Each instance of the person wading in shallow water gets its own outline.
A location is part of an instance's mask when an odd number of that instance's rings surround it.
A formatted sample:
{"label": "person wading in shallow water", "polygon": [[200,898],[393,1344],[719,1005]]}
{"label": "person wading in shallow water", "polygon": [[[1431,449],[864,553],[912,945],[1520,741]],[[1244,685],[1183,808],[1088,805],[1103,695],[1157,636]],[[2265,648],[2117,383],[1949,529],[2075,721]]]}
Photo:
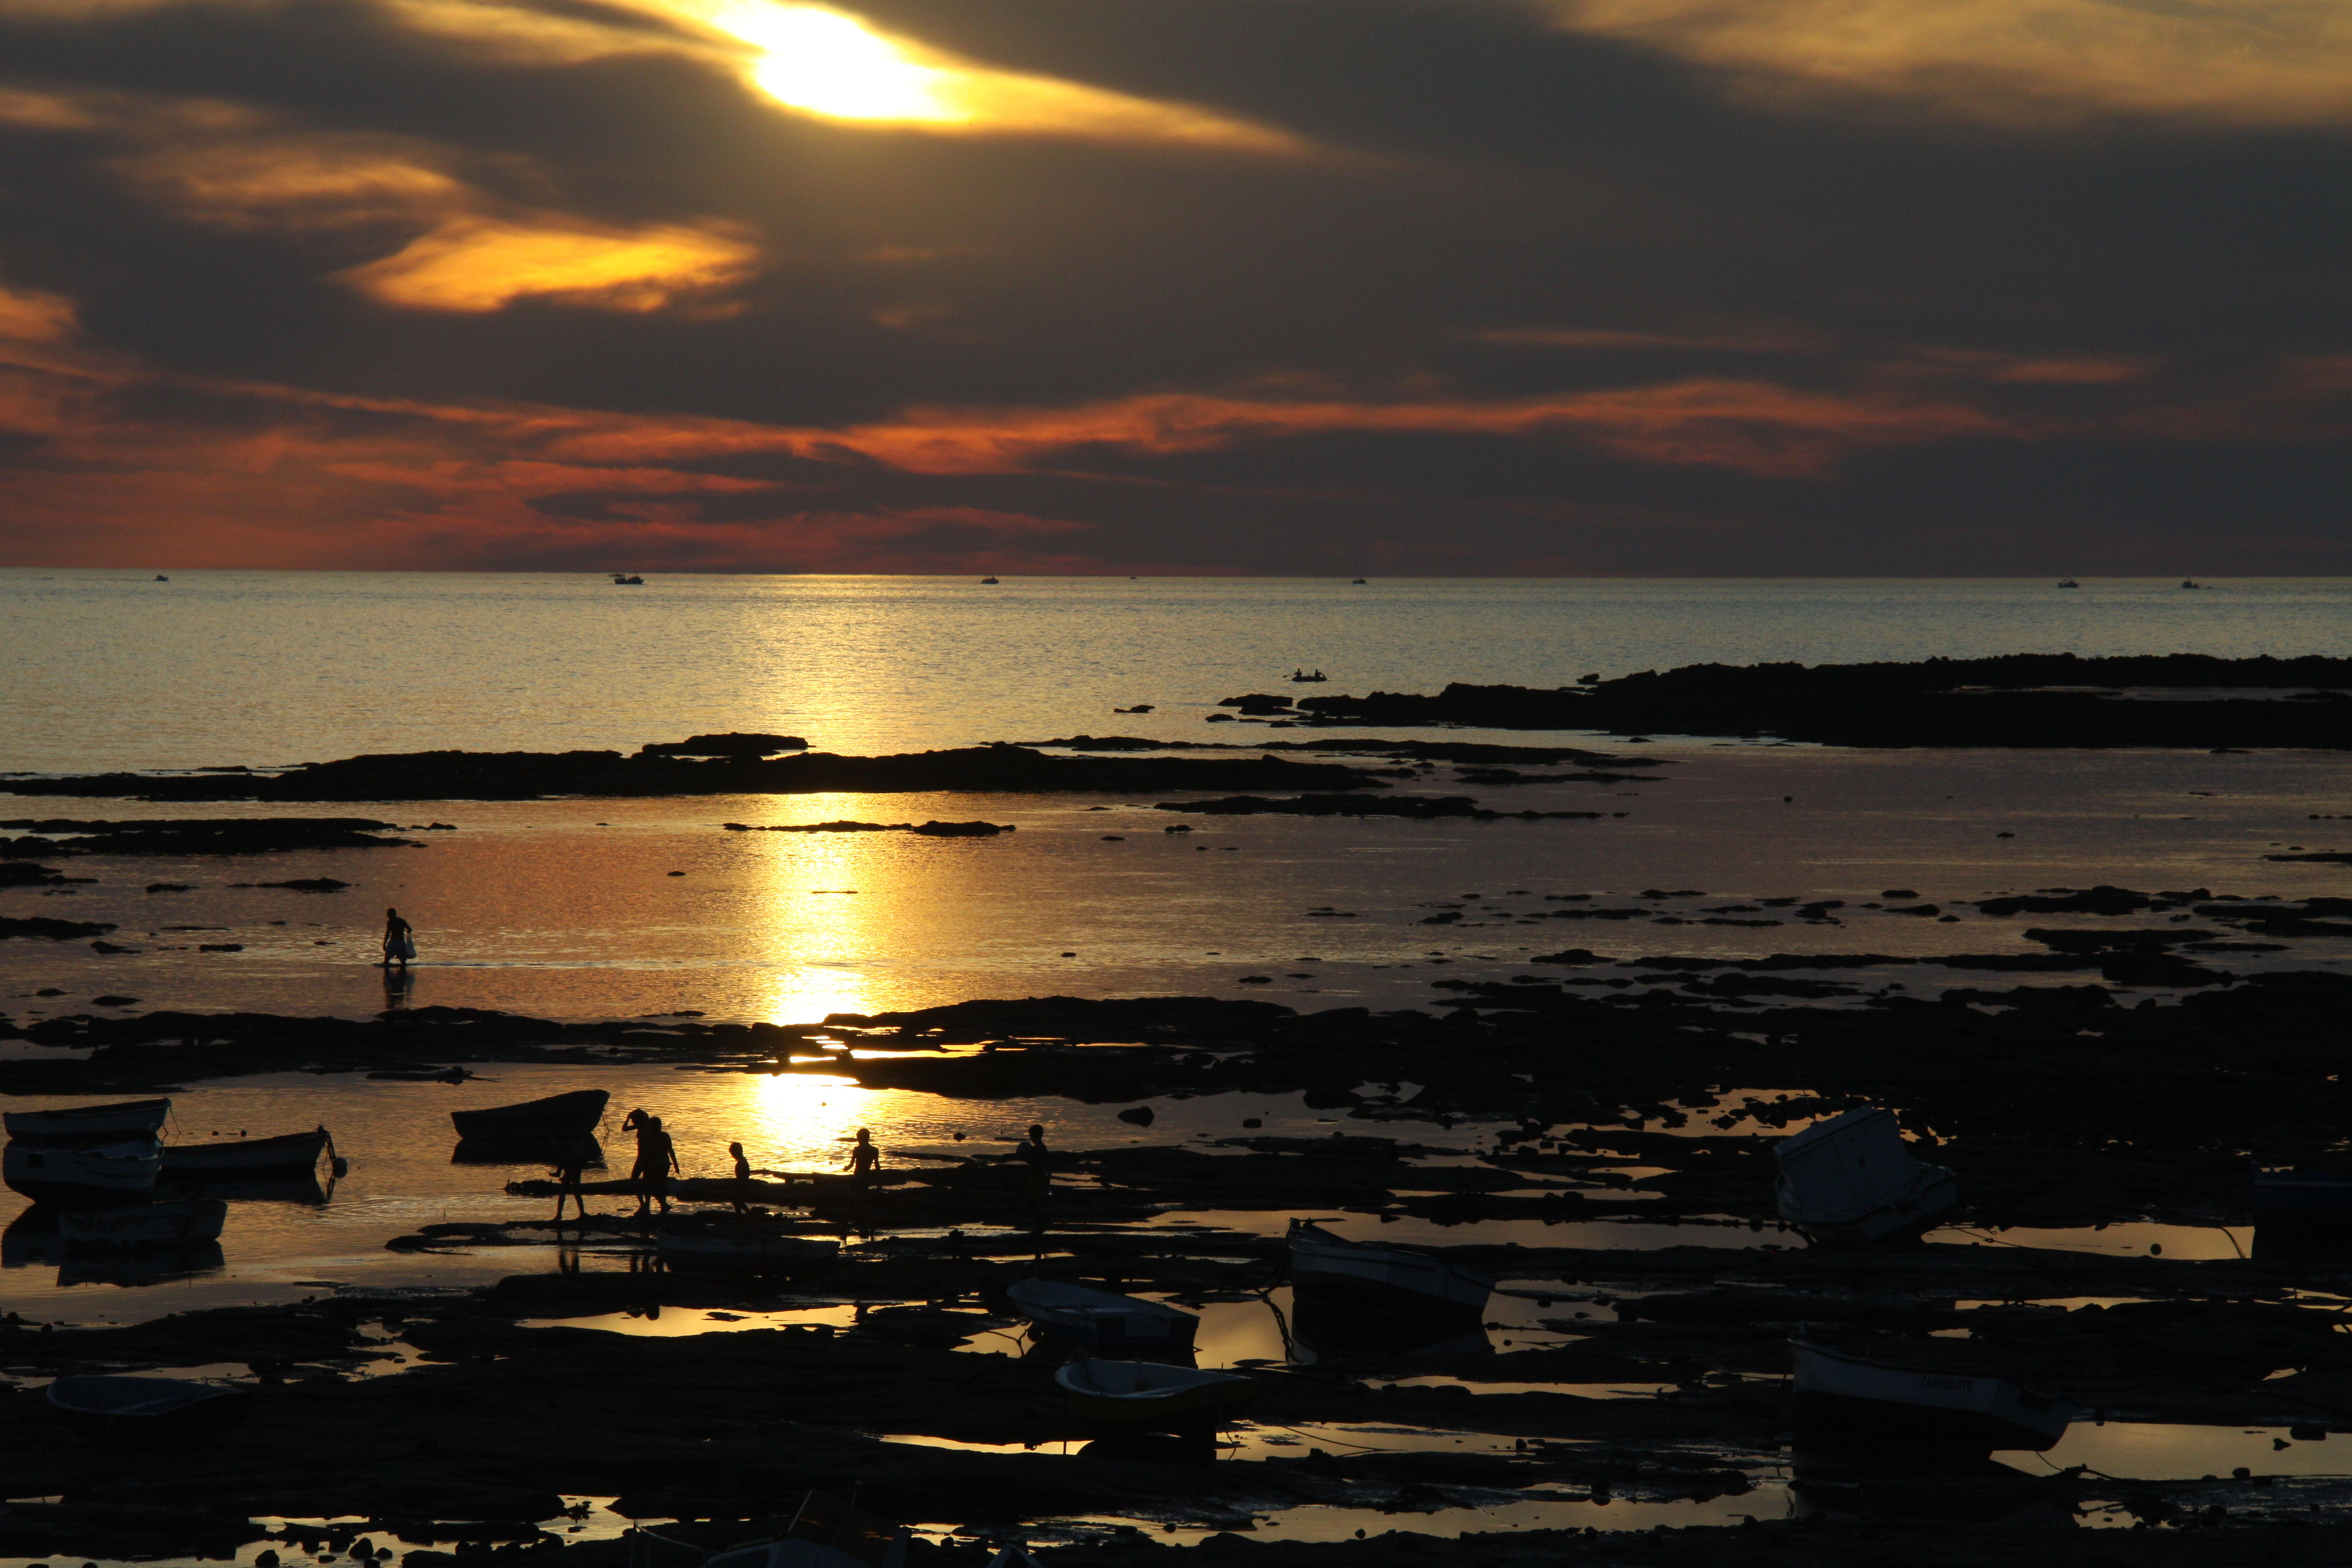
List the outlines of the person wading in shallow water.
{"label": "person wading in shallow water", "polygon": [[861,1192],[872,1187],[881,1162],[880,1151],[873,1142],[869,1129],[858,1128],[847,1161],[854,1186]]}
{"label": "person wading in shallow water", "polygon": [[1031,1203],[1043,1203],[1050,1194],[1050,1156],[1045,1126],[1033,1124],[1027,1131],[1026,1140],[1016,1148],[1012,1158],[1026,1164],[1029,1169],[1024,1194]]}
{"label": "person wading in shallow water", "polygon": [[659,1116],[645,1116],[637,1128],[637,1158],[631,1175],[640,1195],[636,1216],[645,1216],[657,1201],[661,1215],[669,1213],[668,1184],[672,1173],[680,1169],[672,1137],[663,1128]]}
{"label": "person wading in shallow water", "polygon": [[563,1136],[557,1139],[552,1158],[554,1168],[552,1175],[558,1189],[558,1203],[554,1219],[557,1225],[562,1224],[567,1197],[577,1205],[579,1218],[583,1221],[589,1217],[582,1190],[584,1168],[593,1155],[593,1141],[586,1137]]}
{"label": "person wading in shallow water", "polygon": [[383,940],[383,967],[389,968],[396,964],[404,970],[415,955],[413,926],[394,908],[388,908]]}

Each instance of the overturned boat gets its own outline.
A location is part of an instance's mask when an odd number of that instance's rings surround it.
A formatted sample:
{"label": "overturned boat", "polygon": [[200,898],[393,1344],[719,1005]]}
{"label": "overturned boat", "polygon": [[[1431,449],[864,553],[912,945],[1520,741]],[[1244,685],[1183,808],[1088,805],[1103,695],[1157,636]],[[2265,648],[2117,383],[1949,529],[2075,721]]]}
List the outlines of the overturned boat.
{"label": "overturned boat", "polygon": [[195,1442],[209,1437],[243,1419],[249,1409],[251,1392],[242,1388],[170,1378],[119,1375],[77,1375],[56,1378],[46,1395],[70,1428],[82,1436],[111,1444],[160,1446]]}
{"label": "overturned boat", "polygon": [[297,1176],[315,1171],[322,1156],[332,1154],[332,1140],[327,1130],[321,1126],[314,1131],[266,1138],[237,1140],[208,1144],[166,1145],[163,1156],[163,1173],[169,1176],[205,1179],[274,1175]]}
{"label": "overturned boat", "polygon": [[173,1104],[168,1097],[148,1100],[52,1110],[0,1112],[0,1122],[12,1141],[43,1144],[66,1144],[108,1142],[158,1134]]}
{"label": "overturned boat", "polygon": [[1918,1161],[1905,1143],[1895,1116],[1884,1109],[1862,1108],[1833,1117],[1774,1144],[1779,1165],[1778,1208],[1780,1219],[1808,1235],[1822,1240],[1866,1241],[1924,1231],[1958,1202],[1958,1178],[1951,1170]]}
{"label": "overturned boat", "polygon": [[1256,1392],[1254,1380],[1239,1374],[1136,1361],[1086,1359],[1066,1363],[1055,1373],[1055,1383],[1064,1390],[1071,1413],[1084,1420],[1115,1423],[1194,1424],[1211,1422],[1250,1398]]}
{"label": "overturned boat", "polygon": [[1313,1221],[1293,1218],[1287,1231],[1289,1273],[1299,1300],[1314,1295],[1349,1297],[1392,1310],[1466,1315],[1481,1314],[1496,1283],[1491,1277],[1412,1249],[1352,1240],[1325,1230]]}
{"label": "overturned boat", "polygon": [[1851,1446],[1891,1441],[1976,1451],[2011,1449],[2042,1452],[2053,1447],[2064,1434],[2074,1414],[2070,1405],[2007,1380],[1903,1366],[1846,1354],[1799,1335],[1790,1342],[1795,1365],[1795,1395],[1800,1424],[1824,1446]]}
{"label": "overturned boat", "polygon": [[51,1147],[11,1142],[0,1154],[0,1176],[7,1186],[37,1203],[73,1207],[122,1204],[152,1190],[162,1168],[163,1148],[151,1135],[89,1147]]}
{"label": "overturned boat", "polygon": [[580,1090],[513,1105],[455,1111],[450,1116],[460,1139],[488,1143],[509,1142],[544,1137],[584,1137],[592,1134],[603,1119],[609,1096],[606,1090]]}
{"label": "overturned boat", "polygon": [[185,1247],[218,1239],[224,1227],[228,1205],[222,1198],[213,1196],[170,1200],[133,1205],[73,1210],[57,1215],[58,1235],[67,1247],[144,1248]]}
{"label": "overturned boat", "polygon": [[1107,1352],[1148,1351],[1154,1354],[1190,1352],[1200,1321],[1194,1314],[1159,1303],[1074,1284],[1028,1278],[1007,1288],[1006,1296],[1015,1310],[1043,1331],[1074,1339]]}

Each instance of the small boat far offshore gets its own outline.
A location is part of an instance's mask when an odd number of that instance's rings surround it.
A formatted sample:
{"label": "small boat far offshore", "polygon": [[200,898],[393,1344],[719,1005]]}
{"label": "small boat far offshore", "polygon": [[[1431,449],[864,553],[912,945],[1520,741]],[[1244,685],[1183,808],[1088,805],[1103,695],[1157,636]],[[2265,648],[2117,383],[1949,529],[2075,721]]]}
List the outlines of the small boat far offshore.
{"label": "small boat far offshore", "polygon": [[173,1106],[170,1098],[156,1099],[39,1110],[8,1111],[0,1115],[0,1122],[10,1138],[21,1142],[62,1143],[154,1136],[160,1131]]}
{"label": "small boat far offshore", "polygon": [[586,1136],[602,1121],[609,1097],[606,1090],[592,1089],[573,1091],[528,1102],[451,1112],[451,1121],[461,1139],[494,1142],[549,1135]]}
{"label": "small boat far offshore", "polygon": [[1162,1354],[1191,1351],[1200,1320],[1193,1314],[1159,1303],[1061,1281],[1027,1278],[1010,1286],[1005,1293],[1014,1309],[1042,1330],[1081,1340],[1097,1349],[1115,1352],[1147,1348]]}
{"label": "small boat far offshore", "polygon": [[1299,1293],[1329,1293],[1358,1297],[1394,1310],[1468,1315],[1482,1312],[1496,1282],[1488,1276],[1415,1250],[1357,1241],[1328,1232],[1313,1221],[1292,1218],[1287,1232],[1289,1273]]}
{"label": "small boat far offshore", "polygon": [[613,585],[644,585],[645,580],[641,575],[620,572],[609,574]]}
{"label": "small boat far offshore", "polygon": [[2057,583],[2056,586],[2061,589],[2076,589],[2080,587],[2079,581],[2070,577]]}

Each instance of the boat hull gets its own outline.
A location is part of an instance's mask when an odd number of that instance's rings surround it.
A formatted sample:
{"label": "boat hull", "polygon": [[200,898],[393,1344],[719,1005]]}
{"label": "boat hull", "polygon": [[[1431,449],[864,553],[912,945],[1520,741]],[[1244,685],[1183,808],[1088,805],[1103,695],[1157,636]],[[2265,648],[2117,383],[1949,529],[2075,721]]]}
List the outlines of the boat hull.
{"label": "boat hull", "polygon": [[1289,1273],[1297,1297],[1339,1305],[1350,1300],[1394,1312],[1471,1316],[1482,1313],[1496,1282],[1489,1277],[1424,1254],[1380,1246],[1353,1243],[1308,1225],[1295,1223],[1289,1234]]}
{"label": "boat hull", "polygon": [[1045,1335],[1085,1344],[1106,1352],[1153,1359],[1163,1355],[1190,1353],[1200,1321],[1192,1314],[1108,1292],[1024,1279],[1005,1292],[1012,1306]]}
{"label": "boat hull", "polygon": [[330,1134],[322,1128],[316,1131],[265,1139],[244,1140],[213,1144],[164,1146],[162,1171],[165,1175],[198,1178],[298,1174],[314,1170],[330,1144]]}
{"label": "boat hull", "polygon": [[108,1443],[139,1447],[173,1446],[202,1441],[242,1421],[249,1412],[252,1396],[247,1390],[175,1383],[169,1379],[112,1376],[61,1376],[50,1384],[47,1398],[69,1428],[83,1436]]}
{"label": "boat hull", "polygon": [[29,1143],[48,1144],[123,1141],[154,1136],[161,1129],[173,1105],[168,1098],[58,1110],[0,1113],[0,1122],[12,1141]]}
{"label": "boat hull", "polygon": [[37,1203],[63,1207],[118,1205],[152,1190],[162,1168],[162,1145],[148,1140],[94,1148],[50,1148],[11,1142],[0,1155],[0,1174],[6,1185]]}
{"label": "boat hull", "polygon": [[510,1142],[541,1136],[585,1136],[592,1133],[603,1119],[609,1097],[604,1090],[582,1090],[529,1102],[452,1112],[450,1118],[460,1139],[488,1142]]}
{"label": "boat hull", "polygon": [[1256,1385],[1247,1377],[1139,1362],[1081,1362],[1064,1366],[1055,1375],[1072,1414],[1082,1420],[1118,1426],[1179,1428],[1214,1423],[1255,1396]]}
{"label": "boat hull", "polygon": [[2074,1414],[2065,1404],[2003,1379],[1895,1366],[1847,1356],[1801,1340],[1794,1342],[1796,1405],[1801,1434],[1820,1447],[1835,1448],[1891,1442],[1979,1451],[2003,1449],[2045,1452],[2063,1437]]}

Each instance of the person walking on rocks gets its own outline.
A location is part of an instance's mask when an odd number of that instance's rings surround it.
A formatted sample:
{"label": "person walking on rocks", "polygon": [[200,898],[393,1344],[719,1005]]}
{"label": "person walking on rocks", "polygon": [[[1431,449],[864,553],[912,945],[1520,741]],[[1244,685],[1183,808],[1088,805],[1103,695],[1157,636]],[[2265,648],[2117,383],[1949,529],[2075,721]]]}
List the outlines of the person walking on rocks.
{"label": "person walking on rocks", "polygon": [[413,926],[394,908],[388,908],[383,940],[383,967],[389,969],[395,964],[404,971],[415,955]]}
{"label": "person walking on rocks", "polygon": [[558,1204],[553,1222],[560,1226],[563,1221],[567,1197],[577,1205],[579,1220],[585,1221],[590,1216],[584,1204],[583,1173],[593,1148],[593,1140],[587,1137],[565,1135],[557,1138],[553,1152],[553,1179],[558,1190]]}
{"label": "person walking on rocks", "polygon": [[647,1115],[638,1124],[637,1157],[631,1174],[640,1197],[636,1216],[646,1216],[656,1201],[661,1214],[667,1215],[670,1205],[668,1187],[671,1175],[680,1168],[672,1136],[663,1129],[660,1117]]}

